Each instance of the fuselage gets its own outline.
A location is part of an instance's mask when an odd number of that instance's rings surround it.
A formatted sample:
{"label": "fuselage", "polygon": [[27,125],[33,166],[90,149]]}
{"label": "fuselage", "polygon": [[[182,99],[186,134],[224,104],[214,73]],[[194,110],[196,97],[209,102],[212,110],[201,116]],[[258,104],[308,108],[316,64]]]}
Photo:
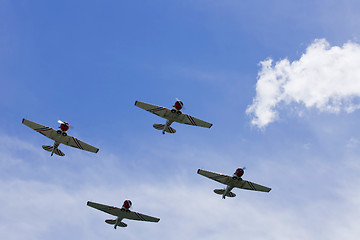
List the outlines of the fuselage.
{"label": "fuselage", "polygon": [[223,192],[222,198],[225,199],[225,198],[227,195],[227,194],[231,192],[231,190],[235,187],[228,185],[225,189],[224,194]]}
{"label": "fuselage", "polygon": [[[123,204],[121,209],[122,211],[126,211],[129,212],[132,205],[132,202],[129,200],[125,200]],[[117,217],[114,225],[114,229],[116,229],[117,226],[121,224],[124,228],[124,225],[126,228],[126,224],[125,224],[121,222],[123,219],[124,218]]]}
{"label": "fuselage", "polygon": [[167,119],[162,132],[164,135],[166,131],[169,126],[180,117],[181,113],[181,111],[180,111],[183,107],[183,103],[181,101],[177,100],[173,106],[173,109],[171,110],[171,114],[163,116]]}
{"label": "fuselage", "polygon": [[59,127],[59,130],[55,131],[57,132],[53,134],[49,137],[54,140],[53,150],[52,150],[51,155],[52,157],[56,150],[59,146],[61,144],[60,139],[66,137],[67,135],[67,133],[66,133],[69,128],[69,124],[66,122],[61,122],[60,120],[61,123]]}
{"label": "fuselage", "polygon": [[231,191],[235,186],[238,181],[242,181],[242,177],[244,173],[244,168],[238,168],[234,173],[232,178],[230,178],[224,183],[228,186],[225,189],[224,193],[222,194],[222,198],[225,199],[225,198]]}

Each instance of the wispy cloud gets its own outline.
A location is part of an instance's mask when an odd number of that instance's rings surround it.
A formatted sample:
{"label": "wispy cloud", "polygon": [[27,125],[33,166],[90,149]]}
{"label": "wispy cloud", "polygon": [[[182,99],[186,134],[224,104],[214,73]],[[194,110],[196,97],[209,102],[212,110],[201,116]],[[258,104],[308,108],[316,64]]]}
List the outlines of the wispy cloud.
{"label": "wispy cloud", "polygon": [[[350,182],[359,182],[359,177],[352,170],[350,175],[342,169],[336,171],[336,178],[329,178],[329,173],[337,163],[329,161],[329,167],[312,161],[296,169],[292,163],[285,163],[272,164],[271,172],[266,168],[252,169],[245,178],[272,187],[273,191],[268,194],[238,190],[234,190],[236,198],[223,200],[211,191],[215,188],[223,187],[220,184],[196,175],[196,169],[189,175],[188,171],[174,171],[172,175],[150,177],[141,171],[134,173],[130,167],[126,168],[117,164],[124,160],[121,156],[103,153],[102,160],[93,161],[79,151],[71,154],[66,158],[49,158],[48,154],[40,148],[10,136],[0,135],[0,142],[8,144],[0,147],[0,154],[7,153],[6,159],[1,159],[2,166],[15,174],[11,178],[0,173],[0,234],[8,239],[77,239],[81,238],[92,239],[106,238],[111,239],[125,238],[129,239],[150,238],[179,240],[184,238],[209,239],[217,239],[227,236],[231,238],[241,234],[244,238],[263,239],[265,235],[270,239],[317,239],[323,235],[323,239],[331,239],[332,235],[341,236],[346,230],[346,226],[351,223],[350,233],[356,233],[357,215],[348,213],[358,213],[357,202],[352,200],[358,198],[357,187],[345,189],[353,192],[350,198],[341,191]],[[103,221],[114,217],[86,206],[86,201],[90,200],[120,207],[125,198],[133,200],[133,210],[161,218],[160,222],[156,224],[123,220],[128,224],[128,228],[115,230]],[[219,160],[218,156],[213,157],[209,155],[205,160],[214,164]],[[219,166],[230,164],[224,160],[211,170],[216,171]],[[181,150],[185,155],[192,151],[185,147]],[[193,161],[198,165],[204,164],[195,157]],[[39,161],[30,161],[39,157],[39,153],[44,154]],[[155,164],[155,156],[146,160]],[[31,175],[26,172],[35,172],[44,176]],[[24,168],[19,174],[15,170],[20,167]],[[75,159],[69,157],[77,152]],[[329,227],[337,225],[336,231]],[[181,157],[177,159],[172,161],[181,161]]]}
{"label": "wispy cloud", "polygon": [[338,113],[342,111],[350,113],[360,108],[360,45],[351,41],[341,46],[332,46],[324,39],[317,39],[307,48],[305,53],[299,59],[292,62],[288,59],[284,59],[272,65],[274,60],[270,59],[260,62],[261,69],[258,75],[258,80],[256,86],[256,94],[252,104],[247,108],[246,113],[252,116],[251,124],[262,129],[279,118],[279,110],[282,108],[288,109],[294,104],[301,107],[310,108],[314,108],[321,112]]}

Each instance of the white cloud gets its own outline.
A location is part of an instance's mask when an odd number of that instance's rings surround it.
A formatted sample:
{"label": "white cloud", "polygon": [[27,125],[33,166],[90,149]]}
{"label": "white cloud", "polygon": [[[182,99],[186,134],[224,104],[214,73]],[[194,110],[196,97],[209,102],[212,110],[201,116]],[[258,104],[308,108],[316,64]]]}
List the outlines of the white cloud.
{"label": "white cloud", "polygon": [[263,129],[270,123],[278,119],[279,115],[279,109],[294,104],[307,108],[314,108],[321,112],[338,113],[342,111],[350,113],[360,108],[360,45],[353,42],[349,42],[340,47],[336,46],[331,47],[329,43],[324,39],[317,39],[306,50],[299,60],[291,62],[286,58],[272,65],[274,60],[270,59],[260,62],[261,68],[256,86],[256,96],[253,100],[253,102],[245,111],[252,116],[251,124]]}

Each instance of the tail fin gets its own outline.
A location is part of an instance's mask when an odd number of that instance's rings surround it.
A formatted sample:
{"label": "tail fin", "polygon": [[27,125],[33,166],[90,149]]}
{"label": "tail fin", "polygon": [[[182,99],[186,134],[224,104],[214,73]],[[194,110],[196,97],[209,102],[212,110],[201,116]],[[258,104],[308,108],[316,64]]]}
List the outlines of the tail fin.
{"label": "tail fin", "polygon": [[[164,124],[154,124],[153,127],[158,130],[163,130],[165,126]],[[165,130],[166,132],[171,133],[175,133],[176,131],[176,130],[170,127],[167,127]]]}
{"label": "tail fin", "polygon": [[[225,191],[225,189],[216,189],[213,191],[217,194],[222,195]],[[231,191],[225,195],[228,197],[235,197],[236,195],[237,194],[233,193]]]}
{"label": "tail fin", "polygon": [[[53,146],[49,146],[43,145],[42,148],[47,151],[50,152],[54,151],[53,150]],[[57,148],[54,153],[57,155],[61,156],[65,156],[65,155],[62,151]]]}
{"label": "tail fin", "polygon": [[[116,220],[108,219],[104,221],[107,223],[113,225],[116,223]],[[119,221],[117,226],[123,227],[127,227],[127,224],[123,223],[124,222]]]}

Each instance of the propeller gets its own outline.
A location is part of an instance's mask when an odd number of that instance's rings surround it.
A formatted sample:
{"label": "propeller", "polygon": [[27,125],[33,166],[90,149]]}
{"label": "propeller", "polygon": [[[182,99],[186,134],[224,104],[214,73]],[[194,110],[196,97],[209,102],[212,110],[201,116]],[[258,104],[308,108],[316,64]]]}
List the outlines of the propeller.
{"label": "propeller", "polygon": [[58,123],[63,124],[70,125],[66,122],[64,122],[60,120],[58,120]]}
{"label": "propeller", "polygon": [[64,124],[68,126],[69,127],[70,127],[69,123],[61,121],[61,120],[56,121],[61,124]]}

